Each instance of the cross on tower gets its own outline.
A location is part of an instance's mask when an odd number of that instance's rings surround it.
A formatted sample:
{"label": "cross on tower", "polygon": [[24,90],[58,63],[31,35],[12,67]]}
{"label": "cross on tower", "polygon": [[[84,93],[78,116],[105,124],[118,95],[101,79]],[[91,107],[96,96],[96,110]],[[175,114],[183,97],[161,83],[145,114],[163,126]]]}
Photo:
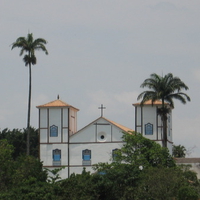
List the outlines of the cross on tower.
{"label": "cross on tower", "polygon": [[106,108],[105,106],[104,108],[102,103],[100,108],[99,106],[98,109],[101,109],[101,118],[103,115],[103,109],[107,109]]}

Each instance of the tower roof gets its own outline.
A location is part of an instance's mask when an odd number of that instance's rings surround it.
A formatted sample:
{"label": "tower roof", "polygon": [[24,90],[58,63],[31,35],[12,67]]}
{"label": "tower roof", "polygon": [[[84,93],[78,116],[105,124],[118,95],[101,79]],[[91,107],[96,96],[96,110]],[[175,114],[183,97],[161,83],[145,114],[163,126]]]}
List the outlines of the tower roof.
{"label": "tower roof", "polygon": [[[162,105],[162,101],[158,100],[154,101],[153,105]],[[143,105],[152,105],[152,100],[149,100],[145,102],[144,101]],[[134,106],[140,106],[141,104],[141,102],[132,104]],[[165,105],[169,104],[165,102]]]}
{"label": "tower roof", "polygon": [[73,108],[78,111],[80,110],[70,105],[65,102],[62,101],[58,99],[53,101],[52,101],[48,103],[41,105],[35,107],[39,108],[43,108],[58,107],[69,107]]}

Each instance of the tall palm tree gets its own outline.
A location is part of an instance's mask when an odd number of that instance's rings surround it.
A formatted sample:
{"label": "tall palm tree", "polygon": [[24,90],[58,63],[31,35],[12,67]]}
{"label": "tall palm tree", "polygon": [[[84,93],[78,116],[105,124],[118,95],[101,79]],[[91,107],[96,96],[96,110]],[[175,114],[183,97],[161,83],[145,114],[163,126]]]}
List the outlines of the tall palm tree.
{"label": "tall palm tree", "polygon": [[25,66],[28,66],[29,70],[29,86],[28,103],[28,107],[27,126],[27,155],[29,155],[30,151],[30,120],[31,102],[31,66],[36,64],[37,60],[35,54],[35,50],[41,50],[48,54],[48,52],[45,46],[46,43],[47,45],[47,41],[45,39],[41,38],[35,39],[34,41],[33,35],[32,33],[28,33],[27,37],[20,37],[13,43],[12,44],[12,48],[10,49],[17,48],[15,47],[21,48],[20,53],[19,55],[21,56],[25,53],[23,60],[25,64]]}
{"label": "tall palm tree", "polygon": [[151,100],[152,102],[152,107],[155,101],[158,100],[162,101],[161,109],[160,107],[157,111],[157,114],[161,116],[161,118],[163,126],[163,137],[162,139],[164,148],[165,147],[167,147],[167,115],[170,111],[170,110],[174,108],[174,104],[173,99],[179,100],[181,103],[186,104],[187,101],[190,101],[190,97],[186,94],[181,91],[183,90],[187,90],[189,89],[187,85],[178,77],[174,77],[172,73],[169,73],[163,77],[164,76],[160,76],[155,73],[154,73],[150,75],[150,78],[146,79],[141,85],[140,87],[144,88],[146,87],[150,89],[150,90],[145,91],[140,94],[139,95],[137,99],[142,99],[141,104],[142,106],[146,101]]}

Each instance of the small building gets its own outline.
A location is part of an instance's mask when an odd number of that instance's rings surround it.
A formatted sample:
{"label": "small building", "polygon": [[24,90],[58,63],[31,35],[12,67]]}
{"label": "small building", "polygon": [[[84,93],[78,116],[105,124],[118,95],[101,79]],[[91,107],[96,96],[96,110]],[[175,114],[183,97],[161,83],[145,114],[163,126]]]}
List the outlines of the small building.
{"label": "small building", "polygon": [[197,173],[197,178],[200,179],[200,158],[175,158],[176,163],[179,165],[189,165],[191,166],[190,170],[196,173]]}

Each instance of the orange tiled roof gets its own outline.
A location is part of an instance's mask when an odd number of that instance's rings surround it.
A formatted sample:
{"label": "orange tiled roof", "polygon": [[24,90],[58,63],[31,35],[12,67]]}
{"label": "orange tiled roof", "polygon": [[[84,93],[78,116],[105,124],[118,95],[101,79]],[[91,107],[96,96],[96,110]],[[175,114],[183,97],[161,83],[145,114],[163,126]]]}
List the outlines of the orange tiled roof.
{"label": "orange tiled roof", "polygon": [[[153,105],[162,105],[162,101],[158,100],[154,101]],[[149,100],[147,101],[142,105],[152,105],[152,101],[151,100]],[[140,102],[139,103],[135,103],[132,105],[137,106],[138,106],[142,103]],[[165,104],[169,104],[167,103],[165,102]]]}
{"label": "orange tiled roof", "polygon": [[71,107],[77,110],[77,111],[80,110],[76,108],[58,99],[53,101],[52,101],[48,103],[41,105],[35,107],[40,108],[55,107]]}
{"label": "orange tiled roof", "polygon": [[135,131],[131,129],[124,126],[113,121],[107,119],[103,117],[101,118],[103,118],[114,125],[126,132],[131,131]]}

